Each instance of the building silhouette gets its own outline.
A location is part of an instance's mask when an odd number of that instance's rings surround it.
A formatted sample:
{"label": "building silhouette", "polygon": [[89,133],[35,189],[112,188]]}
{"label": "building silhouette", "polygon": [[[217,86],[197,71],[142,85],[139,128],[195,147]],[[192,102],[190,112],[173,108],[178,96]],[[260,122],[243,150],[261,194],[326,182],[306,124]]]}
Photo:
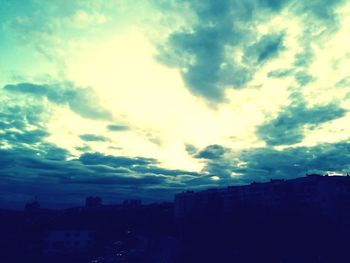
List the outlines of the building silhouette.
{"label": "building silhouette", "polygon": [[235,213],[235,208],[240,205],[251,205],[279,211],[297,211],[301,213],[313,212],[328,217],[341,220],[345,223],[349,221],[350,217],[350,176],[333,176],[314,174],[309,174],[304,177],[286,180],[282,179],[272,179],[268,182],[260,183],[256,182],[246,185],[230,186],[226,188],[217,188],[200,191],[186,191],[175,196],[175,217],[178,219],[186,218],[192,214],[207,210],[214,206],[218,213],[226,214]]}
{"label": "building silhouette", "polygon": [[183,257],[180,262],[233,262],[248,263],[264,262],[277,263],[284,262],[288,263],[299,262],[311,263],[328,262],[350,262],[347,247],[350,241],[350,176],[333,176],[313,174],[302,177],[288,180],[276,179],[261,183],[253,182],[248,185],[241,185],[197,191],[186,191],[175,196],[174,211],[179,239],[182,245]]}
{"label": "building silhouette", "polygon": [[27,212],[32,212],[39,211],[41,207],[39,202],[37,201],[32,201],[34,202],[29,202],[25,204],[24,210]]}
{"label": "building silhouette", "polygon": [[88,208],[92,208],[101,207],[102,205],[102,198],[97,196],[88,196],[90,197],[86,197],[85,202],[85,207]]}
{"label": "building silhouette", "polygon": [[123,207],[132,208],[136,208],[141,207],[142,203],[142,201],[138,199],[127,199],[123,201],[122,205]]}

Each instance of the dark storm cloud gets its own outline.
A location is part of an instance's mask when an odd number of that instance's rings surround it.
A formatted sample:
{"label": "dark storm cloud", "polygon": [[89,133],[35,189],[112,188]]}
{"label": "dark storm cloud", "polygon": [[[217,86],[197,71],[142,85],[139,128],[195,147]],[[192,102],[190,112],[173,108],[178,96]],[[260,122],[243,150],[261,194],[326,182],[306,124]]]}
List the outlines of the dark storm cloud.
{"label": "dark storm cloud", "polygon": [[37,142],[46,137],[49,135],[48,132],[39,129],[26,131],[15,131],[8,129],[10,130],[6,130],[6,132],[0,134],[0,138],[3,142],[5,141],[12,144],[12,145],[20,143],[28,144],[32,144]]}
{"label": "dark storm cloud", "polygon": [[145,187],[149,185],[159,185],[165,183],[166,178],[165,177],[149,175],[145,176],[118,176],[112,175],[114,176],[103,176],[88,178],[80,178],[67,181],[66,183],[81,184],[90,184],[98,186],[99,185],[109,185],[111,184],[118,185],[140,186]]}
{"label": "dark storm cloud", "polygon": [[[150,200],[161,200],[173,193],[182,185],[181,180],[185,182],[191,179],[201,176],[197,173],[179,170],[165,169],[157,166],[157,160],[139,157],[129,157],[105,155],[101,153],[84,154],[78,159],[49,158],[44,154],[39,154],[34,150],[27,151],[24,149],[16,148],[18,149],[0,150],[0,175],[2,179],[0,187],[3,196],[9,200],[14,196],[13,189],[17,189],[16,192],[28,196],[60,196],[61,205],[70,201],[71,196],[80,194],[82,199],[90,193],[85,190],[90,188],[90,192],[99,193],[103,198],[107,194],[111,196],[119,196],[119,198],[128,198],[135,195],[135,189],[143,189],[142,192],[138,192],[138,197]],[[168,193],[163,196],[152,196],[152,190],[158,188],[167,189]],[[49,150],[47,145],[47,150],[58,151],[58,155],[63,155],[57,147],[53,146]],[[22,203],[28,200],[21,200]]]}
{"label": "dark storm cloud", "polygon": [[[182,76],[189,89],[196,95],[201,96],[209,100],[219,102],[224,100],[224,88],[228,87],[235,88],[242,88],[253,76],[261,64],[278,56],[280,51],[284,49],[283,40],[285,32],[276,32],[261,36],[256,26],[267,21],[287,7],[289,11],[298,15],[304,14],[305,23],[312,26],[302,34],[302,38],[298,40],[304,51],[296,56],[295,67],[305,66],[312,62],[313,57],[310,46],[320,36],[315,33],[315,29],[320,23],[327,24],[326,32],[331,32],[337,25],[336,17],[334,13],[335,8],[343,1],[335,0],[325,4],[323,0],[300,1],[286,0],[282,1],[276,0],[250,0],[246,1],[230,0],[217,1],[213,0],[203,1],[198,0],[192,1],[177,0],[165,6],[169,9],[173,9],[182,12],[188,12],[188,7],[192,11],[196,21],[184,28],[178,29],[170,33],[166,43],[159,47],[160,52],[157,59],[169,66],[176,67],[182,71]],[[312,79],[304,72],[299,74],[296,79],[301,85],[305,85]],[[243,63],[234,59],[232,55],[233,51],[239,51],[243,53]],[[164,4],[160,4],[160,8],[164,8]]]}
{"label": "dark storm cloud", "polygon": [[10,147],[14,149],[20,149],[23,151],[30,152],[35,151],[35,154],[46,154],[53,155],[45,149],[51,147],[49,143],[42,143],[49,134],[43,126],[45,111],[44,105],[39,103],[33,102],[29,100],[25,100],[23,104],[11,104],[11,102],[1,97],[3,103],[0,106],[0,121],[1,125],[0,142],[0,146],[7,148]]}
{"label": "dark storm cloud", "polygon": [[[85,153],[80,158],[67,160],[68,153],[64,150],[39,140],[36,144],[41,144],[40,151],[34,149],[20,148],[20,143],[17,148],[0,151],[0,173],[2,180],[0,187],[2,200],[16,200],[23,203],[36,195],[47,200],[48,204],[71,204],[75,205],[86,196],[95,193],[110,200],[118,200],[130,197],[144,198],[148,200],[161,200],[165,198],[172,198],[173,194],[184,189],[203,189],[231,184],[243,184],[255,181],[265,181],[271,178],[290,178],[301,176],[309,171],[316,171],[320,172],[331,171],[346,172],[350,167],[350,144],[346,141],[333,144],[324,144],[313,147],[301,147],[289,148],[279,151],[270,147],[251,149],[235,153],[221,145],[211,145],[198,152],[207,163],[202,175],[197,173],[179,170],[166,169],[159,167],[157,160],[148,158],[105,155],[101,153]],[[215,175],[222,179],[214,182],[211,177]]]}
{"label": "dark storm cloud", "polygon": [[109,140],[105,137],[100,135],[90,134],[84,134],[79,136],[83,141],[91,142],[92,141],[99,141],[104,142]]}
{"label": "dark storm cloud", "polygon": [[217,159],[223,156],[226,150],[224,147],[214,144],[216,145],[210,145],[208,146],[204,149],[197,153],[195,157],[197,158],[210,159]]}
{"label": "dark storm cloud", "polygon": [[242,160],[247,162],[246,167],[234,170],[245,174],[244,180],[260,179],[277,178],[290,178],[302,176],[308,172],[315,172],[324,173],[327,171],[334,171],[346,173],[349,169],[350,159],[349,153],[350,145],[347,141],[331,144],[323,144],[312,147],[292,147],[280,151],[270,148],[265,148],[253,149],[240,156]]}
{"label": "dark storm cloud", "polygon": [[125,131],[129,130],[129,127],[127,126],[122,125],[110,124],[112,125],[108,125],[107,128],[110,131],[117,131],[115,132],[121,131]]}
{"label": "dark storm cloud", "polygon": [[208,172],[212,175],[218,176],[221,180],[225,181],[230,178],[230,177],[232,173],[235,168],[235,166],[233,166],[235,162],[226,160],[226,159],[223,158],[217,161],[213,160],[207,163],[206,171]]}
{"label": "dark storm cloud", "polygon": [[96,104],[96,96],[93,90],[89,88],[81,88],[75,87],[73,83],[69,82],[61,82],[63,83],[51,84],[44,84],[22,83],[17,84],[13,85],[8,84],[3,89],[9,92],[14,92],[26,94],[38,97],[45,97],[50,101],[57,104],[69,106],[72,111],[85,118],[98,119],[111,119],[111,113],[103,109],[100,105]]}
{"label": "dark storm cloud", "polygon": [[[101,153],[91,153],[83,154],[79,159],[67,160],[58,157],[49,159],[43,154],[37,155],[35,150],[28,151],[19,149],[4,150],[0,151],[0,173],[3,180],[0,186],[4,197],[11,198],[15,191],[17,195],[27,198],[36,195],[43,197],[50,196],[58,196],[62,204],[71,201],[81,194],[81,200],[90,193],[97,193],[103,197],[124,198],[134,196],[151,200],[153,198],[171,198],[172,194],[183,189],[203,189],[231,184],[243,184],[255,181],[266,181],[272,178],[291,178],[301,176],[308,172],[320,172],[333,171],[344,172],[348,171],[350,162],[350,144],[346,141],[333,144],[323,144],[312,147],[300,147],[288,148],[281,151],[269,147],[250,149],[236,153],[220,145],[211,145],[198,152],[210,158],[204,158],[207,163],[202,175],[197,173],[179,170],[165,169],[157,166],[157,160],[148,158],[105,155]],[[222,178],[216,182],[211,179],[214,175]],[[46,145],[46,149],[55,150],[54,146]],[[158,196],[154,197],[154,191],[160,192]]]}
{"label": "dark storm cloud", "polygon": [[348,112],[335,103],[324,105],[319,105],[311,107],[307,106],[305,101],[297,96],[291,104],[283,109],[281,113],[275,118],[257,128],[257,135],[269,145],[275,146],[276,145],[290,145],[301,142],[304,138],[304,129],[307,128],[311,129],[316,127],[321,124],[331,121],[344,116]]}
{"label": "dark storm cloud", "polygon": [[37,127],[41,127],[43,122],[42,116],[45,111],[45,107],[43,104],[26,100],[24,100],[24,105],[16,105],[6,100],[2,100],[2,105],[0,105],[0,123],[2,128],[8,130],[10,129],[23,130],[30,125]]}
{"label": "dark storm cloud", "polygon": [[[25,156],[40,156],[48,160],[64,160],[70,155],[68,151],[45,141],[49,134],[45,128],[40,124],[43,122],[42,115],[45,109],[38,104],[31,108],[32,105],[26,104],[17,107],[12,106],[0,109],[4,112],[0,113],[2,126],[0,136],[0,146],[6,147],[11,147],[13,153],[20,154],[23,161]],[[29,165],[35,165],[34,161]]]}
{"label": "dark storm cloud", "polygon": [[[208,161],[204,170],[211,175],[215,175],[221,178],[217,183],[222,186],[230,184],[246,184],[256,180],[262,182],[271,179],[285,178],[285,179],[303,176],[307,173],[319,173],[323,174],[329,171],[339,172],[345,174],[350,170],[350,144],[347,140],[336,143],[326,143],[311,147],[292,147],[281,150],[277,150],[271,147],[253,148],[238,152],[235,152],[227,150],[225,156],[219,159],[212,159]],[[199,183],[202,178],[192,179]],[[206,177],[207,180],[211,177]]]}

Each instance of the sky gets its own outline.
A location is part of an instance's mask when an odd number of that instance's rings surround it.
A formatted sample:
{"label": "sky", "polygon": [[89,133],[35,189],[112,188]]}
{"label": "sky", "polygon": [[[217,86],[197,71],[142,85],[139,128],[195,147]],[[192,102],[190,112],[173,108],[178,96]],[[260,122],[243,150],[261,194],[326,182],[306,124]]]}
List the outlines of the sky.
{"label": "sky", "polygon": [[350,169],[350,44],[350,2],[343,0],[311,0],[307,1],[287,0],[109,0],[0,0],[0,207],[20,207],[36,198],[46,207],[67,207],[82,204],[86,196],[94,195],[101,196],[105,203],[117,203],[124,199],[141,199],[147,202],[159,202],[172,200],[175,194],[185,190],[195,190],[279,179],[295,178],[310,173],[346,174]]}

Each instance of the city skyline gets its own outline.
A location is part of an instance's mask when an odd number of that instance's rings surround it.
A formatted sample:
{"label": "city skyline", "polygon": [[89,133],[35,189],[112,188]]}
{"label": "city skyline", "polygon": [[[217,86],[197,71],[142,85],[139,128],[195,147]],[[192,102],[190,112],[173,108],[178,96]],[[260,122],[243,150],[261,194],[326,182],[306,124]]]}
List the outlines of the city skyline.
{"label": "city skyline", "polygon": [[198,190],[275,179],[288,179],[302,176],[307,173],[346,174],[350,169],[349,141],[350,77],[348,70],[350,63],[350,17],[350,2],[342,0],[301,2],[294,0],[225,0],[221,1],[205,0],[132,1],[118,0],[106,1],[80,0],[76,1],[4,0],[0,2],[0,177],[0,207],[21,207],[36,195],[45,208],[79,205],[86,196],[101,196],[107,203],[127,199],[140,199],[151,202],[172,200],[173,195],[187,189]]}

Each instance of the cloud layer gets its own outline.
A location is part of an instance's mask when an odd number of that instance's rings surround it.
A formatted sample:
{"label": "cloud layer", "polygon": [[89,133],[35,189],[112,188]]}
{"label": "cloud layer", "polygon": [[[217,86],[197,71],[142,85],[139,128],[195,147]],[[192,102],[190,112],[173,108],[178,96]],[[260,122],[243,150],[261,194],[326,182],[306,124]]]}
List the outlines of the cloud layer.
{"label": "cloud layer", "polygon": [[350,40],[350,5],[344,0],[321,1],[271,0],[242,0],[103,1],[86,0],[73,1],[6,1],[1,2],[0,18],[0,206],[19,206],[36,196],[48,206],[64,206],[81,204],[86,195],[99,195],[109,202],[118,202],[125,198],[141,198],[148,201],[172,200],[174,193],[188,189],[200,189],[269,180],[271,178],[289,178],[301,176],[308,172],[329,172],[346,173],[349,169],[350,94],[349,90]]}
{"label": "cloud layer", "polygon": [[88,88],[79,88],[75,87],[73,83],[67,82],[62,83],[52,84],[44,84],[20,83],[15,85],[11,84],[5,85],[3,89],[6,91],[26,94],[26,95],[30,96],[34,96],[47,99],[51,102],[61,105],[66,105],[74,112],[86,118],[99,119],[112,119],[111,113],[104,109],[96,103],[95,95],[93,90]]}
{"label": "cloud layer", "polygon": [[[194,94],[216,102],[223,100],[225,96],[224,92],[226,88],[240,88],[245,87],[263,65],[277,57],[285,48],[284,43],[285,32],[289,29],[278,26],[265,33],[259,30],[259,25],[268,23],[269,19],[286,14],[301,14],[306,24],[312,18],[312,23],[322,25],[326,22],[330,28],[337,24],[333,21],[335,8],[343,1],[332,1],[325,5],[320,1],[310,1],[303,3],[296,1],[264,1],[260,0],[240,1],[233,0],[215,1],[176,1],[175,8],[183,9],[183,12],[190,12],[195,18],[190,25],[170,33],[166,43],[160,48],[159,60],[166,64],[180,69],[184,80],[188,87]],[[319,35],[312,33],[306,28],[299,43],[306,47],[306,51],[298,54],[299,64],[311,48],[307,48],[307,41],[318,41]],[[307,77],[303,72],[299,72],[296,77],[300,83],[307,82]],[[311,63],[309,59],[304,63]]]}

